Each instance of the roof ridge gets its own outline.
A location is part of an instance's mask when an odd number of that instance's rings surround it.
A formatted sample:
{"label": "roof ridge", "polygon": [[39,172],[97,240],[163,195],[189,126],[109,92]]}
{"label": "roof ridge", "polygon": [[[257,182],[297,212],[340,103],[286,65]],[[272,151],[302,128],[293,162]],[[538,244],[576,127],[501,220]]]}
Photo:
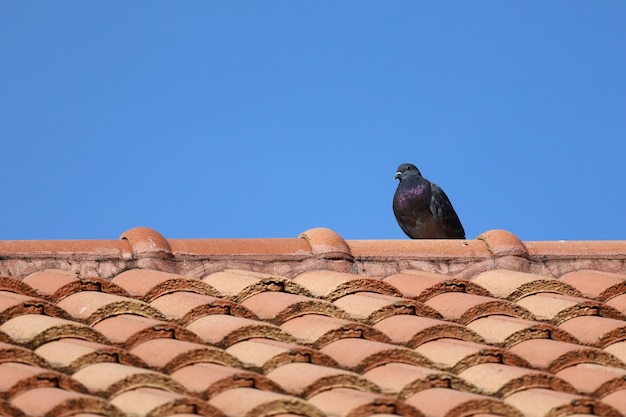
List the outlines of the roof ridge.
{"label": "roof ridge", "polygon": [[138,268],[158,270],[193,277],[198,277],[227,269],[239,269],[274,274],[290,278],[312,269],[322,269],[375,277],[381,277],[411,269],[468,278],[492,269],[507,269],[547,276],[557,277],[579,269],[592,269],[616,273],[626,273],[626,241],[522,241],[513,233],[503,230],[490,230],[473,239],[377,240],[346,240],[330,229],[320,228],[309,229],[295,238],[179,239],[167,239],[155,230],[145,227],[137,227],[122,233],[120,240],[58,240],[0,241],[0,276],[22,278],[34,272],[46,269],[58,269],[72,272],[84,277],[111,278],[125,271]]}

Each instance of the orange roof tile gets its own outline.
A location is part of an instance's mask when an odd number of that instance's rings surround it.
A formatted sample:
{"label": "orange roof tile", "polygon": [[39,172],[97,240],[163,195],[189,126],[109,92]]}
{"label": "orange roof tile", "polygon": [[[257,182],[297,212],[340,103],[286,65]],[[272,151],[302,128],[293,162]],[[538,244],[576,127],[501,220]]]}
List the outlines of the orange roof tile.
{"label": "orange roof tile", "polygon": [[509,231],[491,230],[472,240],[346,240],[330,229],[311,229],[294,238],[240,239],[167,239],[149,228],[136,228],[123,233],[119,240],[63,241],[0,241],[0,415],[25,416],[280,416],[284,417],[363,416],[470,416],[626,415],[626,241],[523,242]]}

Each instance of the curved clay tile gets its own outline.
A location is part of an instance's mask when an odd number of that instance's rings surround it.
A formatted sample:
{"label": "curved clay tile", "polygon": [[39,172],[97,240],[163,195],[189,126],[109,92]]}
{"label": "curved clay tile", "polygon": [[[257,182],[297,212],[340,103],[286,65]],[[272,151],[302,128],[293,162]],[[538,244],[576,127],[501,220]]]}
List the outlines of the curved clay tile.
{"label": "curved clay tile", "polygon": [[125,417],[125,415],[121,410],[104,399],[93,396],[57,388],[49,387],[42,387],[29,390],[22,393],[11,399],[11,404],[27,415],[34,416],[58,417],[72,415],[76,415],[80,413],[89,413],[114,417]]}
{"label": "curved clay tile", "polygon": [[626,341],[620,341],[622,342],[617,342],[607,346],[602,349],[619,359],[622,363],[626,364]]}
{"label": "curved clay tile", "polygon": [[186,291],[218,297],[219,293],[209,285],[195,278],[154,270],[143,269],[133,269],[122,273],[113,278],[112,282],[118,285],[127,291],[131,296],[136,297],[148,302],[161,295],[170,293],[176,291]]}
{"label": "curved clay tile", "polygon": [[145,302],[126,297],[94,291],[82,291],[67,296],[58,302],[57,305],[65,310],[75,319],[93,325],[109,317],[124,314],[131,314],[157,320],[166,320],[165,316]]}
{"label": "curved clay tile", "polygon": [[626,275],[590,270],[581,270],[569,273],[561,277],[560,280],[576,288],[585,297],[605,301],[617,295],[626,293]]}
{"label": "curved clay tile", "polygon": [[618,390],[607,395],[601,398],[602,403],[606,404],[612,407],[620,413],[621,413],[620,417],[626,415],[626,389],[621,389],[623,390]]}
{"label": "curved clay tile", "polygon": [[266,376],[277,384],[286,392],[291,395],[307,398],[325,390],[333,388],[352,388],[363,391],[374,392],[379,392],[381,389],[370,381],[355,373],[335,368],[308,363],[300,362],[294,362],[282,365],[268,372]]}
{"label": "curved clay tile", "polygon": [[48,368],[51,366],[47,363],[46,359],[40,356],[28,349],[8,343],[0,342],[0,363],[11,362],[16,362],[30,365],[44,368]]}
{"label": "curved clay tile", "polygon": [[556,373],[557,377],[561,378],[571,384],[575,388],[578,393],[595,397],[603,397],[613,392],[624,390],[626,389],[626,369],[594,364],[578,364],[573,366],[563,369]]}
{"label": "curved clay tile", "polygon": [[23,392],[37,388],[53,386],[67,390],[86,393],[86,387],[76,380],[62,373],[39,367],[13,362],[9,362],[0,364],[0,373],[1,377],[0,388],[0,397],[7,397],[11,398]]}
{"label": "curved clay tile", "polygon": [[408,404],[413,406],[425,415],[432,416],[461,417],[484,414],[489,415],[495,414],[510,417],[521,417],[524,415],[516,408],[509,405],[502,401],[487,396],[444,388],[433,388],[420,391],[405,400]]}
{"label": "curved clay tile", "polygon": [[384,319],[376,323],[373,327],[387,335],[391,339],[392,343],[397,344],[411,348],[414,348],[428,341],[444,338],[460,339],[479,343],[483,341],[482,337],[473,331],[457,323],[425,317],[421,317],[413,315],[396,315]]}
{"label": "curved clay tile", "polygon": [[98,291],[123,296],[130,296],[127,292],[109,280],[96,277],[83,277],[78,274],[66,271],[53,269],[49,269],[43,271],[35,272],[24,278],[24,282],[36,290],[38,294],[57,301],[65,297],[70,294],[81,291]]}
{"label": "curved clay tile", "polygon": [[618,320],[604,317],[592,316],[578,316],[565,321],[560,324],[559,328],[568,332],[577,338],[581,344],[598,347],[603,347],[617,342],[626,340],[626,321]]}
{"label": "curved clay tile", "polygon": [[550,324],[501,315],[494,315],[477,319],[467,324],[466,328],[474,331],[482,337],[487,344],[507,348],[520,342],[526,340],[538,338],[558,340],[570,343],[579,343],[576,338],[564,330]]}
{"label": "curved clay tile", "polygon": [[616,367],[626,367],[626,365],[613,355],[605,350],[552,340],[546,339],[531,339],[520,343],[511,347],[509,351],[527,361],[532,368],[549,371],[553,373],[570,366],[583,363],[593,363]]}
{"label": "curved clay tile", "polygon": [[401,292],[393,286],[381,280],[348,273],[325,270],[315,270],[303,273],[294,278],[294,282],[300,284],[312,293],[315,297],[327,299],[333,301],[343,296],[357,292],[371,292],[398,297],[402,296]]}
{"label": "curved clay tile", "polygon": [[279,327],[272,324],[244,318],[227,315],[210,315],[201,317],[187,325],[186,328],[195,334],[203,341],[222,348],[225,348],[235,343],[252,338],[266,338],[286,342],[294,342],[293,338]]}
{"label": "curved clay tile", "polygon": [[248,297],[240,304],[255,313],[259,319],[278,325],[292,318],[308,314],[319,314],[348,320],[349,316],[342,309],[327,301],[315,298],[281,292],[267,291]]}
{"label": "curved clay tile", "polygon": [[4,416],[21,417],[25,417],[25,415],[23,411],[19,409],[14,406],[7,400],[0,398],[0,415]]}
{"label": "curved clay tile", "polygon": [[361,321],[370,324],[375,323],[385,318],[396,315],[414,315],[433,318],[442,318],[438,312],[419,301],[411,299],[385,295],[371,292],[357,292],[340,297],[332,302],[345,311],[354,320]]}
{"label": "curved clay tile", "polygon": [[71,318],[70,314],[58,306],[41,298],[29,296],[7,291],[0,291],[0,323],[5,322],[16,316],[28,314],[38,314],[70,320]]}
{"label": "curved clay tile", "polygon": [[155,388],[143,387],[122,392],[118,395],[111,398],[110,403],[124,412],[126,416],[137,416],[164,417],[177,414],[197,414],[208,417],[225,417],[225,414],[201,399],[173,392]]}
{"label": "curved clay tile", "polygon": [[238,368],[243,366],[240,361],[231,355],[220,349],[204,344],[193,343],[175,339],[168,339],[163,338],[149,340],[135,346],[128,352],[142,359],[149,366],[153,369],[163,372],[170,373],[184,366],[201,362],[208,362]]}
{"label": "curved clay tile", "polygon": [[12,338],[7,334],[0,329],[0,343],[9,343],[13,342]]}
{"label": "curved clay tile", "polygon": [[7,291],[32,297],[41,297],[43,294],[38,294],[36,290],[22,280],[12,277],[4,276],[0,276],[0,291]]}
{"label": "curved clay tile", "polygon": [[444,319],[454,321],[462,324],[466,324],[478,318],[495,314],[504,315],[526,319],[533,319],[532,314],[523,307],[506,300],[470,294],[454,292],[456,293],[447,293],[438,295],[428,300],[425,304],[433,308],[441,314]]}
{"label": "curved clay tile", "polygon": [[544,388],[556,391],[575,393],[576,389],[563,379],[556,377],[549,373],[521,367],[506,365],[498,363],[484,363],[472,366],[459,373],[457,376],[475,387],[480,394],[494,396],[500,398],[521,390],[532,388]]}
{"label": "curved clay tile", "polygon": [[594,415],[610,417],[619,417],[622,415],[611,407],[598,400],[576,394],[555,391],[538,388],[534,388],[514,393],[504,399],[504,402],[516,408],[526,415],[531,416],[563,416],[580,414],[585,415],[593,414]]}
{"label": "curved clay tile", "polygon": [[404,399],[420,391],[431,388],[452,388],[467,391],[475,390],[475,388],[462,379],[451,373],[430,368],[402,363],[395,363],[391,362],[371,369],[364,373],[363,376],[377,385],[385,394],[398,396],[399,398]]}
{"label": "curved clay tile", "polygon": [[[291,413],[304,417],[326,417],[320,410],[309,403],[299,398],[282,394],[250,388],[236,388],[219,393],[208,401],[209,404],[221,410],[225,415],[232,416],[244,416],[267,417]],[[245,402],[241,400],[245,398]]]}
{"label": "curved clay tile", "polygon": [[489,292],[480,286],[475,284],[469,280],[463,278],[451,277],[447,275],[417,270],[405,270],[400,273],[389,276],[382,280],[394,286],[403,293],[403,297],[418,299],[423,302],[439,294],[450,292],[461,292],[484,296],[491,296]]}
{"label": "curved clay tile", "polygon": [[306,315],[293,318],[281,324],[281,328],[291,334],[299,344],[311,346],[318,349],[336,340],[344,338],[359,338],[386,343],[392,341],[384,333],[374,328],[374,327],[348,320],[316,314],[306,314]]}
{"label": "curved clay tile", "polygon": [[51,367],[65,373],[74,373],[85,366],[96,363],[105,362],[114,362],[139,367],[146,367],[146,363],[136,356],[121,348],[94,342],[73,338],[62,338],[62,339],[51,341],[40,346],[34,352],[48,362]]}
{"label": "curved clay tile", "polygon": [[415,408],[405,402],[392,397],[374,393],[361,391],[350,388],[336,388],[321,392],[309,398],[309,402],[320,409],[329,416],[347,416],[362,417],[376,415],[380,414],[384,415],[389,414],[416,417],[423,417],[424,415]]}
{"label": "curved clay tile", "polygon": [[170,320],[172,320],[181,325],[185,325],[198,318],[207,315],[220,314],[237,316],[252,319],[259,319],[256,315],[248,309],[239,304],[235,303],[231,301],[207,295],[198,294],[193,292],[183,291],[178,291],[162,295],[152,300],[149,304],[158,310]]}
{"label": "curved clay tile", "polygon": [[515,302],[530,311],[534,316],[536,320],[545,321],[557,325],[571,318],[585,315],[600,316],[622,320],[626,320],[624,314],[600,302],[584,298],[565,296],[559,294],[547,293],[538,293],[521,298]]}
{"label": "curved clay tile", "polygon": [[241,361],[246,368],[262,373],[266,373],[277,367],[288,363],[299,362],[306,362],[331,367],[337,367],[337,362],[327,355],[320,351],[302,346],[266,339],[256,338],[237,343],[226,349],[226,352],[234,356]]}
{"label": "curved clay tile", "polygon": [[578,297],[583,296],[577,289],[557,279],[528,273],[501,269],[496,269],[484,272],[472,278],[471,281],[490,292],[492,296],[513,301],[521,297],[539,292],[549,292]]}
{"label": "curved clay tile", "polygon": [[223,271],[214,273],[203,278],[202,281],[210,285],[218,291],[221,297],[226,297],[234,301],[239,302],[255,294],[267,291],[275,291],[301,295],[306,296],[311,296],[310,292],[292,280],[284,277],[268,274],[232,269],[228,269]]}
{"label": "curved clay tile", "polygon": [[4,332],[15,342],[29,347],[34,349],[41,345],[50,341],[62,338],[70,337],[103,343],[106,343],[106,338],[98,331],[84,324],[59,318],[40,315],[27,314],[15,317],[0,325],[0,331]]}
{"label": "curved clay tile", "polygon": [[349,339],[340,339],[325,346],[319,350],[334,359],[340,367],[360,373],[372,368],[386,363],[397,362],[419,365],[425,365],[430,364],[429,360],[419,353],[413,350],[398,346],[368,340],[351,338]]}
{"label": "curved clay tile", "polygon": [[147,340],[159,338],[173,338],[198,343],[202,343],[202,341],[197,335],[186,329],[173,323],[150,319],[145,317],[129,314],[123,314],[107,318],[95,324],[93,328],[106,336],[111,342],[123,345],[127,348],[134,346]]}
{"label": "curved clay tile", "polygon": [[502,363],[515,366],[528,367],[528,362],[511,352],[503,349],[476,343],[453,339],[438,339],[418,346],[415,350],[429,360],[437,368],[451,371],[457,373],[466,368],[483,363]]}
{"label": "curved clay tile", "polygon": [[605,305],[618,311],[625,316],[626,316],[626,290],[625,292],[617,296],[613,297],[604,302]]}
{"label": "curved clay tile", "polygon": [[185,387],[189,393],[200,397],[206,400],[215,396],[220,393],[231,389],[240,388],[254,388],[265,391],[269,391],[281,393],[284,392],[280,386],[266,377],[258,373],[212,363],[195,363],[181,368],[171,373],[171,377]]}
{"label": "curved clay tile", "polygon": [[179,383],[173,380],[167,375],[157,372],[149,370],[111,362],[100,362],[83,367],[72,375],[72,378],[85,386],[91,394],[107,398],[128,390],[145,387],[159,388],[168,391],[182,393],[186,392],[185,388]]}

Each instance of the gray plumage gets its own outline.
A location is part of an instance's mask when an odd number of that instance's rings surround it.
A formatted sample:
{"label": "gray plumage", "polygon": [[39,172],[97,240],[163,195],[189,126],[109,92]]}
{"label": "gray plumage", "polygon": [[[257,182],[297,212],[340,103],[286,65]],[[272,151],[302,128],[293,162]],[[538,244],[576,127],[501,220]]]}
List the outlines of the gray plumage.
{"label": "gray plumage", "polygon": [[393,199],[393,211],[397,221],[402,230],[412,239],[465,239],[465,233],[462,225],[448,197],[440,187],[424,178],[416,166],[412,164],[402,164],[398,168],[394,178],[400,180]]}

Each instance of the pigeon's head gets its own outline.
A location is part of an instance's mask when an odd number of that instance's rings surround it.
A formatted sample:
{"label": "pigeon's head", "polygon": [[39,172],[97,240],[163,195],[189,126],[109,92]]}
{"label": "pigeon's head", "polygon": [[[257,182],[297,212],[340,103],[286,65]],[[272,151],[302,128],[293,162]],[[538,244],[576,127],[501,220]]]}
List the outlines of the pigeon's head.
{"label": "pigeon's head", "polygon": [[407,163],[403,164],[401,164],[397,169],[396,175],[395,175],[394,179],[398,179],[401,181],[406,178],[415,175],[421,176],[421,174],[419,170],[415,165]]}

